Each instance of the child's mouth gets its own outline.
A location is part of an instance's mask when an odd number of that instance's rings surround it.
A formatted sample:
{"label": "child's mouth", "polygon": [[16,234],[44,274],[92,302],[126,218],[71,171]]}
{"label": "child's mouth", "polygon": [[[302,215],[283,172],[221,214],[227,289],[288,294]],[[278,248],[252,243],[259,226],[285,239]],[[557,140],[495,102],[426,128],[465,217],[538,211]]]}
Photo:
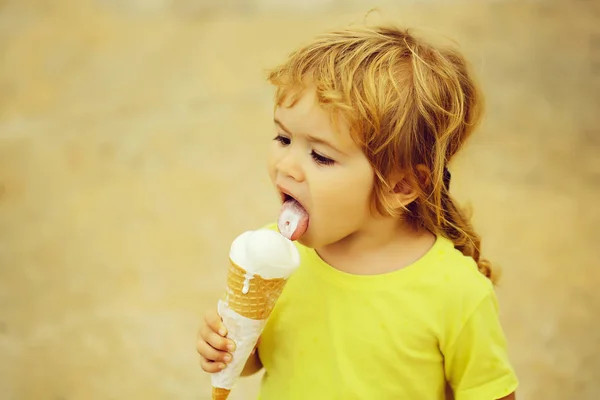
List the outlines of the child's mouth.
{"label": "child's mouth", "polygon": [[278,221],[278,228],[281,234],[293,241],[297,240],[307,231],[309,220],[309,215],[305,208],[294,198],[286,193],[282,193],[283,202]]}

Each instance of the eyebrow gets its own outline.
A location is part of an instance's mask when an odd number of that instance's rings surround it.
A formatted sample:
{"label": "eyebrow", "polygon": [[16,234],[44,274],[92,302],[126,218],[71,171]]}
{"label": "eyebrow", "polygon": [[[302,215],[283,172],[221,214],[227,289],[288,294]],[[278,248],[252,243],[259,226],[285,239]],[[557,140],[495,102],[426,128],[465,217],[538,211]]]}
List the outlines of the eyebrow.
{"label": "eyebrow", "polygon": [[[345,155],[347,154],[340,150],[329,142],[323,139],[315,137],[311,135],[307,134],[308,135],[305,135],[309,141],[316,143],[322,144],[327,146],[341,154]],[[274,122],[274,123],[287,133],[291,135],[292,135],[291,131],[283,125],[281,121],[276,118],[275,117]]]}

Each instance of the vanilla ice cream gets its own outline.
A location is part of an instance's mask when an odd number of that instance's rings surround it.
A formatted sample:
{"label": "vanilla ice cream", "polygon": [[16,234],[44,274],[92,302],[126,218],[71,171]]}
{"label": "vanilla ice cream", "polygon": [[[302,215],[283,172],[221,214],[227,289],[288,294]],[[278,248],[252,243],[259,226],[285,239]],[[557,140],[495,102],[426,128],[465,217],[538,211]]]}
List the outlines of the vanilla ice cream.
{"label": "vanilla ice cream", "polygon": [[287,279],[298,266],[300,259],[299,253],[292,241],[275,231],[267,229],[260,229],[253,231],[248,231],[240,235],[233,241],[230,252],[230,257],[233,262],[246,270],[248,274],[257,275],[267,279],[281,278]]}

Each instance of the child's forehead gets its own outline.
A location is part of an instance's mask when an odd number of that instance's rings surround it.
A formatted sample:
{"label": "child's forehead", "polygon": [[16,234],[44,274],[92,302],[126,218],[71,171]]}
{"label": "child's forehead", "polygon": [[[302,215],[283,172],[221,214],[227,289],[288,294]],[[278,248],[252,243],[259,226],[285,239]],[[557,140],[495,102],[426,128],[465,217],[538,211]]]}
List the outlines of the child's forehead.
{"label": "child's forehead", "polygon": [[281,102],[275,109],[275,119],[289,119],[300,124],[313,127],[327,128],[327,130],[345,132],[347,127],[346,124],[340,124],[343,126],[338,126],[341,121],[335,110],[324,108],[318,101],[316,88],[309,86],[303,89],[287,92]]}
{"label": "child's forehead", "polygon": [[312,138],[321,139],[333,144],[337,148],[347,154],[351,154],[359,150],[356,144],[350,134],[349,126],[343,119],[336,117],[333,112],[322,107],[317,100],[316,90],[312,88],[308,88],[297,96],[294,101],[284,101],[275,109],[274,118],[278,125],[290,134],[295,135],[307,136]]}
{"label": "child's forehead", "polygon": [[306,87],[308,88],[289,90],[287,91],[280,104],[276,106],[275,114],[280,116],[299,117],[307,118],[311,121],[317,120],[328,119],[328,115],[318,102],[315,89],[311,87]]}
{"label": "child's forehead", "polygon": [[309,130],[323,131],[326,133],[339,133],[343,134],[349,132],[348,126],[336,114],[333,110],[325,109],[319,102],[317,96],[316,88],[312,86],[308,86],[303,89],[292,91],[286,94],[279,105],[275,108],[275,119],[282,121],[287,121],[291,124],[304,127]]}

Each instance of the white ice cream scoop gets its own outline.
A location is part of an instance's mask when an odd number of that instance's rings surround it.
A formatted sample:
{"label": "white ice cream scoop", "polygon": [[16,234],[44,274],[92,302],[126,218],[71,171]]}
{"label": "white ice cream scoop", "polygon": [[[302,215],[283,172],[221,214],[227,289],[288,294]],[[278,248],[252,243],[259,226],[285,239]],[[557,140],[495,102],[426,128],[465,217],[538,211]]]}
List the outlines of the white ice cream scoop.
{"label": "white ice cream scoop", "polygon": [[253,231],[247,231],[236,238],[232,244],[230,253],[230,257],[232,261],[247,271],[249,275],[258,275],[264,278],[269,279],[280,278],[287,279],[299,265],[300,257],[298,251],[293,242],[288,239],[278,232],[268,229],[260,229]]}

